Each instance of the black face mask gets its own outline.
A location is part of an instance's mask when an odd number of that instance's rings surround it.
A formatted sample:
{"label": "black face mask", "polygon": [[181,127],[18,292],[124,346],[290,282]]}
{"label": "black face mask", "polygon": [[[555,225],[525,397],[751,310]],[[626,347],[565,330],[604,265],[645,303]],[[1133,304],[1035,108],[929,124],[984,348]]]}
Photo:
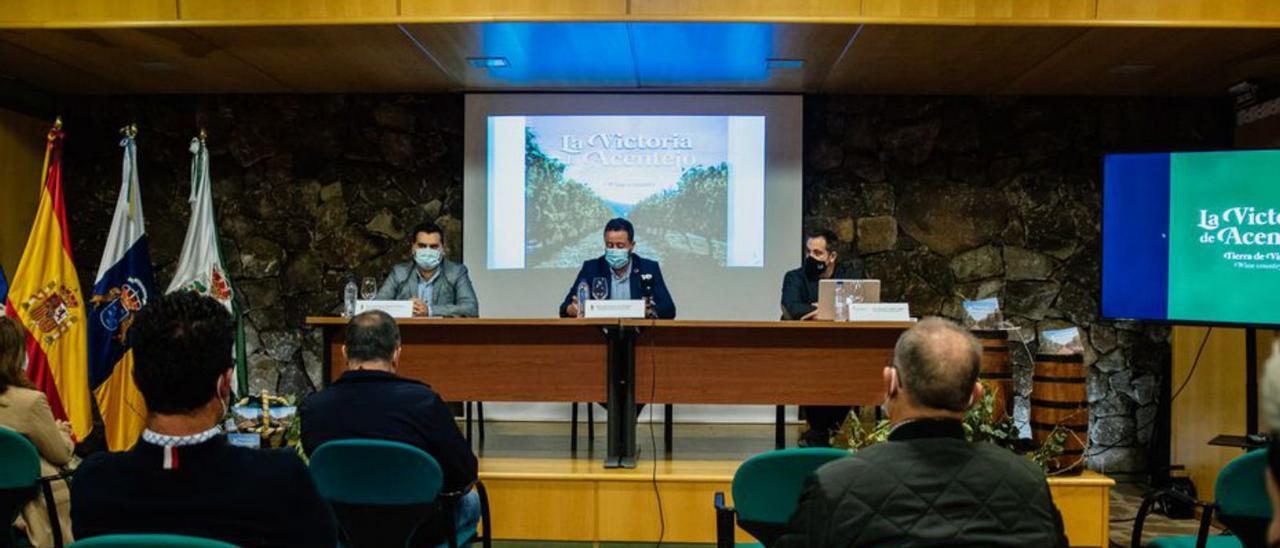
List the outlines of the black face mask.
{"label": "black face mask", "polygon": [[827,267],[827,263],[816,259],[810,256],[806,256],[803,262],[803,266],[806,276],[811,279],[817,279],[824,273]]}

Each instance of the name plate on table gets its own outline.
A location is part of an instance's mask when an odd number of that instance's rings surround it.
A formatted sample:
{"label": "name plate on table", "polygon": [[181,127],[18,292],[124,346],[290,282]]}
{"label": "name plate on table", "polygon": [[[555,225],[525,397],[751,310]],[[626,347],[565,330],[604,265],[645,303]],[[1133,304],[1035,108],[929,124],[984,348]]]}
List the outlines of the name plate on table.
{"label": "name plate on table", "polygon": [[380,310],[395,318],[413,318],[413,302],[410,300],[357,300],[354,313],[358,314],[372,310]]}
{"label": "name plate on table", "polygon": [[588,300],[584,309],[584,318],[645,318],[644,300]]}
{"label": "name plate on table", "polygon": [[849,313],[849,321],[911,321],[908,303],[852,303]]}

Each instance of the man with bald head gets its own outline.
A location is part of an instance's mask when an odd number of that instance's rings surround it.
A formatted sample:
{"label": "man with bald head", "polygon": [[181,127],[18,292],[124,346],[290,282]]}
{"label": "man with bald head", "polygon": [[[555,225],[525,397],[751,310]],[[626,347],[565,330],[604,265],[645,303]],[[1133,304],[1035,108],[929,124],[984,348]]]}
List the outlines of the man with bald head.
{"label": "man with bald head", "polygon": [[1032,461],[998,446],[966,441],[962,420],[967,409],[984,393],[978,380],[981,346],[970,333],[948,320],[933,318],[923,320],[901,335],[895,347],[893,362],[883,373],[887,409],[892,425],[888,440],[821,467],[811,478],[785,532],[772,545],[790,547],[882,546],[1067,546],[1060,515],[1052,501],[1045,475]]}

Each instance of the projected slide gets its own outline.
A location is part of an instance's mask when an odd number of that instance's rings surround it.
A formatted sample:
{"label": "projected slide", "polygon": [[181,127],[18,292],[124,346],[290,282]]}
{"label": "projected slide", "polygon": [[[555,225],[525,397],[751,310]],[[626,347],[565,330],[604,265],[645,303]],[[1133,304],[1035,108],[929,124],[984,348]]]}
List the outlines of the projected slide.
{"label": "projected slide", "polygon": [[1103,314],[1108,316],[1251,324],[1280,324],[1280,150],[1185,153],[1108,155],[1105,166],[1103,265]]}
{"label": "projected slide", "polygon": [[574,268],[603,252],[601,229],[609,218],[625,217],[636,226],[637,253],[670,264],[728,267],[764,267],[765,180],[765,116],[661,115],[553,115],[549,116],[489,116],[487,120],[487,268],[492,269],[539,269]]}

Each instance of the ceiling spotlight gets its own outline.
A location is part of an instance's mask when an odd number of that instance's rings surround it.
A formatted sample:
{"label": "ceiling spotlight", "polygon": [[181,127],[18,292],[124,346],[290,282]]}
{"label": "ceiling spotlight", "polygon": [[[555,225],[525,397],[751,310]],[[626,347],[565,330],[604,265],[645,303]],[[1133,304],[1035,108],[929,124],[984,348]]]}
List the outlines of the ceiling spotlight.
{"label": "ceiling spotlight", "polygon": [[470,57],[466,60],[472,67],[479,68],[504,68],[510,66],[506,57]]}
{"label": "ceiling spotlight", "polygon": [[805,61],[802,59],[771,58],[766,60],[766,65],[768,69],[798,69],[803,68]]}

